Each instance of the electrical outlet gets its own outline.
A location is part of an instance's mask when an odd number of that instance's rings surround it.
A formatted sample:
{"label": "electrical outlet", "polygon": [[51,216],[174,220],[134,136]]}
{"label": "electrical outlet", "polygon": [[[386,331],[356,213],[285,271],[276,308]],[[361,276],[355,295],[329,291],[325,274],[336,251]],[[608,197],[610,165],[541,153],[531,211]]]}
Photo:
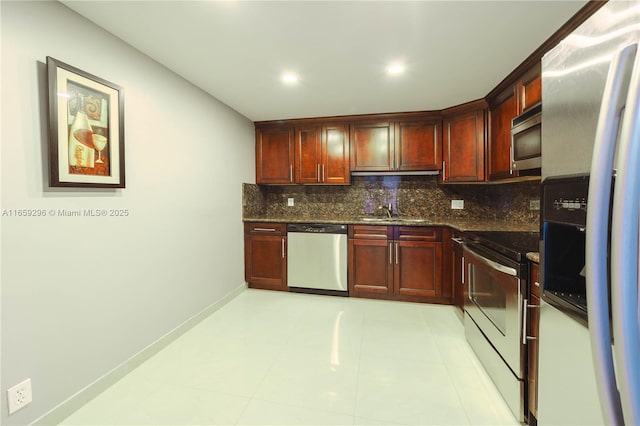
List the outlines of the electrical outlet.
{"label": "electrical outlet", "polygon": [[451,209],[464,209],[464,200],[451,200]]}
{"label": "electrical outlet", "polygon": [[287,203],[287,204],[289,207],[294,206],[294,198],[288,198]]}
{"label": "electrical outlet", "polygon": [[540,200],[538,199],[531,199],[530,202],[530,210],[540,210]]}
{"label": "electrical outlet", "polygon": [[32,402],[31,380],[27,378],[26,380],[12,387],[7,390],[8,396],[8,406],[9,414],[11,414],[27,405]]}

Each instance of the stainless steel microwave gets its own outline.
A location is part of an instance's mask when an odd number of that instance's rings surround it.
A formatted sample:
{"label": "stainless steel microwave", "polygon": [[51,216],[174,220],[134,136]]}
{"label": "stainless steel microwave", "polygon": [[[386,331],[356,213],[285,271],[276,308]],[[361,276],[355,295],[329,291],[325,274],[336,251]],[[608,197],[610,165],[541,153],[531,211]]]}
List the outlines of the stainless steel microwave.
{"label": "stainless steel microwave", "polygon": [[541,168],[541,103],[538,103],[512,120],[511,137],[512,135],[511,154],[511,170],[514,171]]}

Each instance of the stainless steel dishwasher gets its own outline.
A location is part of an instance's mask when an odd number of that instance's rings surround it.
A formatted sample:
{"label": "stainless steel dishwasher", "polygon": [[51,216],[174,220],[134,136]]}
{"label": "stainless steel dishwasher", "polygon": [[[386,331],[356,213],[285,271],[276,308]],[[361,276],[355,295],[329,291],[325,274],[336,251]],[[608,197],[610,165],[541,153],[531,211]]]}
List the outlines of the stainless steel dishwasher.
{"label": "stainless steel dishwasher", "polygon": [[289,224],[287,228],[288,261],[287,270],[287,279],[290,290],[340,295],[348,295],[347,276],[347,225],[307,223],[305,224]]}

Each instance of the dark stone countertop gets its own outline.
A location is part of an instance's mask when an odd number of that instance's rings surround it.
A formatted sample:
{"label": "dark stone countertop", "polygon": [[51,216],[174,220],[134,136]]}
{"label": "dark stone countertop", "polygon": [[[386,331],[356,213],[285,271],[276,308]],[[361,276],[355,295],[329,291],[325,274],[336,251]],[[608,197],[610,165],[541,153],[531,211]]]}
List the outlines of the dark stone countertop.
{"label": "dark stone countertop", "polygon": [[455,218],[435,219],[428,219],[408,217],[399,217],[388,219],[378,216],[372,216],[373,220],[368,217],[363,216],[353,217],[318,217],[264,217],[247,217],[243,218],[243,222],[299,223],[351,224],[392,226],[396,225],[409,226],[446,226],[461,232],[470,231],[520,231],[537,232],[539,228],[538,224],[524,225],[520,223],[511,223],[502,221],[479,219],[459,219]]}
{"label": "dark stone countertop", "polygon": [[538,252],[531,252],[527,253],[527,259],[531,261],[536,263],[540,263],[540,257]]}

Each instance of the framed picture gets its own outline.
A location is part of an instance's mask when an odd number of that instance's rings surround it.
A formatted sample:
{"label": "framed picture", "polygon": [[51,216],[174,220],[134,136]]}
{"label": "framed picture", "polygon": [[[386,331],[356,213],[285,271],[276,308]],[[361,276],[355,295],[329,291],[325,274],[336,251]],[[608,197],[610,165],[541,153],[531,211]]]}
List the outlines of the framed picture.
{"label": "framed picture", "polygon": [[47,56],[49,96],[49,117],[50,137],[49,158],[51,187],[125,188],[124,126],[124,88]]}

